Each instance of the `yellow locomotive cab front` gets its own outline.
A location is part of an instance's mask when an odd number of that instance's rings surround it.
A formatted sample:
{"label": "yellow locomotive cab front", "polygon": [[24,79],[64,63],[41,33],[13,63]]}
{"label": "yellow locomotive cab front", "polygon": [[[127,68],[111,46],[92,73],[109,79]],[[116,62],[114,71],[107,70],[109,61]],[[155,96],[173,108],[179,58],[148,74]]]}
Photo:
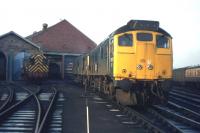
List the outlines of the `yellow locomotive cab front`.
{"label": "yellow locomotive cab front", "polygon": [[163,35],[160,33],[155,32],[151,31],[132,31],[130,32],[123,33],[121,34],[115,35],[114,40],[114,66],[113,75],[116,79],[125,79],[123,78],[142,80],[166,79],[167,79],[171,78],[172,74],[172,53],[171,38]]}

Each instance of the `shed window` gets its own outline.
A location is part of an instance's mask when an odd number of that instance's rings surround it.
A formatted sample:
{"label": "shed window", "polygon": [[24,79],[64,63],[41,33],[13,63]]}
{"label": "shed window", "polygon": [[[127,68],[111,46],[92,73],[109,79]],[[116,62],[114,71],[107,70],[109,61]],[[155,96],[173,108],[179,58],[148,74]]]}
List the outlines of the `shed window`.
{"label": "shed window", "polygon": [[163,35],[157,35],[156,38],[156,44],[157,48],[169,48],[169,41],[167,37]]}
{"label": "shed window", "polygon": [[120,46],[133,46],[133,38],[132,34],[125,34],[121,36],[118,38],[119,47]]}

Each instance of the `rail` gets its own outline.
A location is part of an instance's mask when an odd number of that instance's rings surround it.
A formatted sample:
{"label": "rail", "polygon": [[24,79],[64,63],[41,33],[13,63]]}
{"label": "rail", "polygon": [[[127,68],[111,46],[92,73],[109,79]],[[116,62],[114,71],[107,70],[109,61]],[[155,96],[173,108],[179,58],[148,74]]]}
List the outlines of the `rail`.
{"label": "rail", "polygon": [[0,112],[2,112],[4,109],[5,111],[5,109],[12,101],[14,97],[14,90],[9,87],[9,89],[8,87],[9,92],[8,96],[0,108]]}
{"label": "rail", "polygon": [[181,124],[184,128],[191,131],[191,130],[196,131],[200,129],[200,123],[196,121],[186,117],[185,116],[180,114],[180,112],[175,112],[175,111],[170,109],[165,106],[163,106],[165,107],[156,105],[154,106],[155,110],[156,110],[163,115],[169,119],[170,119],[176,122],[179,122],[179,126]]}
{"label": "rail", "polygon": [[53,88],[52,97],[49,105],[44,116],[43,115],[43,119],[42,119],[37,133],[42,133],[44,131],[46,123],[47,120],[53,107],[53,103],[54,103],[56,99],[57,91],[55,88]]}

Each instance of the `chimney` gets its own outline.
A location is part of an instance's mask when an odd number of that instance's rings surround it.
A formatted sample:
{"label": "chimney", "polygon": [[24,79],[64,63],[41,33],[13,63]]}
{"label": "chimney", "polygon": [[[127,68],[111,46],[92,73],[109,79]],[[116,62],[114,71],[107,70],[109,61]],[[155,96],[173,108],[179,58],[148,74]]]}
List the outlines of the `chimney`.
{"label": "chimney", "polygon": [[48,24],[46,23],[44,23],[43,26],[43,31],[47,29],[48,28]]}

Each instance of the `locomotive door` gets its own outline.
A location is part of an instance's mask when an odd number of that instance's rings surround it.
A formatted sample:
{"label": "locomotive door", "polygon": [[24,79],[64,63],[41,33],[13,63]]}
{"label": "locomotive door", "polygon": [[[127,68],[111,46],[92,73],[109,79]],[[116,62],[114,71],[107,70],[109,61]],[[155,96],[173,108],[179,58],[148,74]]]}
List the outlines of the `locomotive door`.
{"label": "locomotive door", "polygon": [[[152,43],[153,39],[152,39],[151,41],[143,40],[144,41],[139,41],[137,42],[136,51],[137,51],[136,54],[136,65],[137,63],[136,68],[137,66],[136,71],[136,77],[139,79],[153,79],[154,77],[154,71],[155,55],[155,46],[153,42]],[[141,39],[140,37],[139,39]]]}
{"label": "locomotive door", "polygon": [[154,69],[155,63],[155,44],[153,43],[146,43],[147,50],[146,53],[146,79],[154,79],[154,75],[155,67]]}

